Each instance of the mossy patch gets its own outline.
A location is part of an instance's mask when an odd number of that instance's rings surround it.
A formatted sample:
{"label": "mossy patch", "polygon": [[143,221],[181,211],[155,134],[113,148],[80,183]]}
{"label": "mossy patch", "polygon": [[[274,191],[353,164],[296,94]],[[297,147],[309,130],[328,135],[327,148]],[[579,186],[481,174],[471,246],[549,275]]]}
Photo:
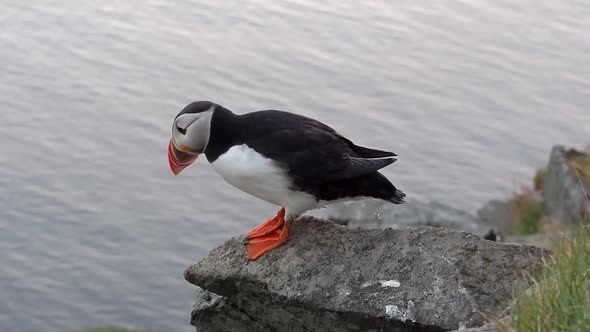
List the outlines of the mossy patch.
{"label": "mossy patch", "polygon": [[546,170],[544,169],[539,169],[537,170],[536,170],[533,182],[534,182],[534,189],[537,191],[543,190],[542,189],[544,183],[546,172]]}
{"label": "mossy patch", "polygon": [[542,202],[537,198],[534,190],[525,188],[522,190],[514,194],[510,201],[511,205],[513,206],[512,210],[514,215],[509,218],[511,220],[506,233],[513,235],[525,235],[537,233],[541,231],[544,212]]}
{"label": "mossy patch", "polygon": [[590,156],[586,155],[578,155],[569,161],[570,165],[575,171],[580,180],[586,182],[590,183]]}

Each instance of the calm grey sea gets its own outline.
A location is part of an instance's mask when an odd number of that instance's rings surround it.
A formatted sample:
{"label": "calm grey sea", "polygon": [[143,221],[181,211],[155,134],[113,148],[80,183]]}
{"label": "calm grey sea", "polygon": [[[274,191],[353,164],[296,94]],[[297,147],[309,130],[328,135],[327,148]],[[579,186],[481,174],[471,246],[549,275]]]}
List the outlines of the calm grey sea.
{"label": "calm grey sea", "polygon": [[358,143],[397,152],[400,160],[383,172],[412,199],[437,201],[472,212],[486,200],[503,197],[530,179],[535,167],[545,165],[552,143],[583,144],[590,140],[590,3],[580,0],[363,1],[177,1],[3,0],[0,9],[0,331],[53,332],[103,324],[188,332],[193,289],[183,278],[183,270],[226,238],[245,232],[275,212],[277,208],[231,188],[214,173],[204,158],[177,178],[168,169],[166,151],[172,118],[188,102],[199,99],[213,100],[239,113],[268,108],[289,110],[323,120]]}

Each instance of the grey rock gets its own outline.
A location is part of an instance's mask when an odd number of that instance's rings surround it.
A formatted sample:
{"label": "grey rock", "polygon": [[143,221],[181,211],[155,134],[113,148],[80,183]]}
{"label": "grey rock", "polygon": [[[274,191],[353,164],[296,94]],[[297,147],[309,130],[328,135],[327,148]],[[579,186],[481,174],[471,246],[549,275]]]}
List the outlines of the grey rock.
{"label": "grey rock", "polygon": [[492,227],[471,214],[455,208],[435,202],[409,201],[402,205],[395,205],[376,200],[362,200],[364,201],[351,202],[336,204],[330,207],[308,213],[313,217],[331,220],[353,227],[361,227],[374,229],[407,227],[414,226],[427,226],[442,227],[454,230],[469,232],[481,236],[489,232]]}
{"label": "grey rock", "polygon": [[[531,246],[485,241],[472,234],[425,226],[410,228],[381,230],[346,227],[304,216],[293,223],[289,242],[253,262],[247,261],[242,237],[232,238],[210,252],[209,256],[185,270],[185,279],[191,283],[223,297],[196,305],[192,323],[200,327],[199,331],[243,331],[239,324],[257,324],[259,331],[436,331],[480,326],[511,298],[513,283],[520,273],[538,266],[549,251]],[[229,314],[232,309],[239,312]]]}
{"label": "grey rock", "polygon": [[260,332],[272,331],[259,323],[245,312],[225,298],[214,293],[209,292],[197,286],[195,301],[191,315],[191,324],[200,332],[209,332],[224,331],[242,332],[262,331]]}
{"label": "grey rock", "polygon": [[559,219],[561,222],[569,224],[579,224],[583,219],[588,210],[588,203],[586,199],[585,192],[590,194],[590,184],[586,183],[581,183],[574,171],[568,162],[568,155],[574,154],[574,150],[567,150],[562,146],[555,146],[552,150],[544,181],[542,188],[542,192],[544,197],[544,207],[547,215]]}
{"label": "grey rock", "polygon": [[513,322],[512,318],[509,316],[505,316],[500,319],[496,321],[491,321],[480,327],[461,329],[454,330],[453,332],[490,332],[507,331],[511,331],[510,327],[512,326]]}

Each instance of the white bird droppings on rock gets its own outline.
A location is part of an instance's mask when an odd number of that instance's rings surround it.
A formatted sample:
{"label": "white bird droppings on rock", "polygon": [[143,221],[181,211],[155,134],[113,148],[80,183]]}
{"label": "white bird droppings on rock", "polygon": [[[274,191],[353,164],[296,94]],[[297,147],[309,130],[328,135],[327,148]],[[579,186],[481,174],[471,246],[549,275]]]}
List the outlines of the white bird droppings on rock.
{"label": "white bird droppings on rock", "polygon": [[400,308],[395,305],[385,305],[385,312],[387,316],[398,319],[403,321],[410,320],[415,322],[414,313],[414,301],[407,301],[407,308]]}
{"label": "white bird droppings on rock", "polygon": [[385,312],[387,316],[394,318],[398,318],[401,316],[401,312],[397,306],[395,305],[386,305],[385,308]]}
{"label": "white bird droppings on rock", "polygon": [[394,288],[400,287],[401,283],[399,281],[395,280],[389,280],[387,281],[380,281],[382,287],[396,287]]}

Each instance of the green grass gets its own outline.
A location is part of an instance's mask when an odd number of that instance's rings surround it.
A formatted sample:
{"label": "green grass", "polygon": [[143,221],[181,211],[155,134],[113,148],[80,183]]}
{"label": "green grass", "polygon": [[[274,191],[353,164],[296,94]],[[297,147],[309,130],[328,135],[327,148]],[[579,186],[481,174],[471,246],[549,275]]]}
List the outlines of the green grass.
{"label": "green grass", "polygon": [[581,332],[590,330],[590,228],[583,226],[575,237],[566,240],[555,249],[554,259],[546,264],[538,274],[527,283],[529,290],[516,299],[512,310],[513,324],[507,331],[564,331]]}
{"label": "green grass", "polygon": [[514,215],[508,218],[511,221],[506,232],[507,234],[514,235],[526,235],[538,233],[541,231],[544,212],[542,203],[535,198],[535,191],[528,188],[522,188],[520,192],[515,192],[511,200],[511,201],[516,209]]}
{"label": "green grass", "polygon": [[523,235],[534,234],[539,232],[541,228],[541,221],[544,214],[542,204],[535,202],[529,206],[525,209],[521,211],[521,218],[520,222],[518,226],[518,233]]}

